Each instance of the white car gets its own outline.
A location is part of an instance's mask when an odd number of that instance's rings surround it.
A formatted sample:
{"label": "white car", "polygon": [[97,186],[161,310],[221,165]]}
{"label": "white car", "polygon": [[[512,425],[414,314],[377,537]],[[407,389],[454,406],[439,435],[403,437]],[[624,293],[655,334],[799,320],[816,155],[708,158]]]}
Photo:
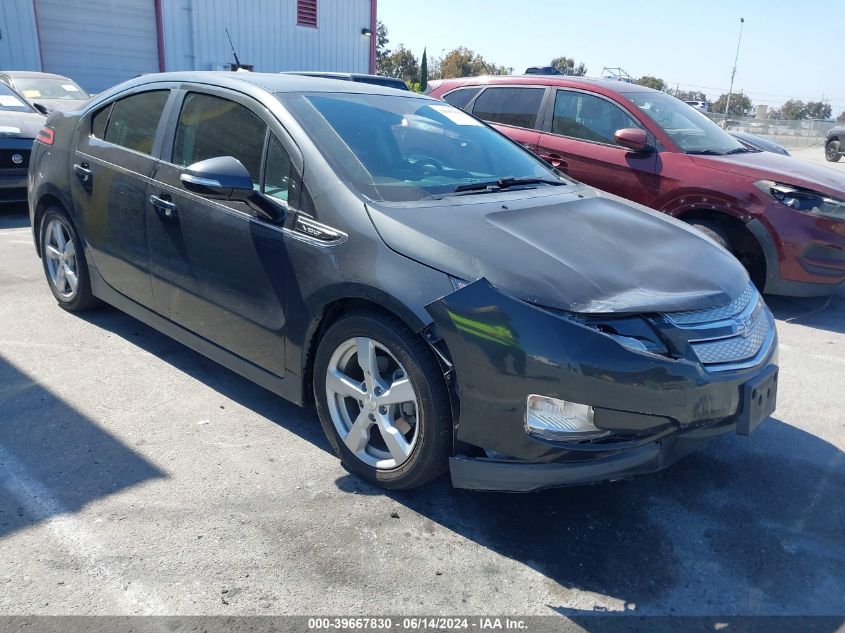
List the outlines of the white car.
{"label": "white car", "polygon": [[686,101],[687,104],[694,108],[703,112],[709,112],[709,107],[706,101]]}

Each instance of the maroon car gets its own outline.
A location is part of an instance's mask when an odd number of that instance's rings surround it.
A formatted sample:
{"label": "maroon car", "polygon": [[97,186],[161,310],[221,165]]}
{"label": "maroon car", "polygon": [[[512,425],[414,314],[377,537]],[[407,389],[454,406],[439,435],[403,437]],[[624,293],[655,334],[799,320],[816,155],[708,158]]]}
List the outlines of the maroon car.
{"label": "maroon car", "polygon": [[468,78],[430,82],[430,94],[474,114],[567,174],[586,183],[682,219],[702,230],[741,260],[758,286],[767,293],[798,296],[831,295],[845,279],[845,177],[826,167],[815,166],[790,157],[749,149],[687,104],[664,93],[628,83],[581,78],[535,75]]}

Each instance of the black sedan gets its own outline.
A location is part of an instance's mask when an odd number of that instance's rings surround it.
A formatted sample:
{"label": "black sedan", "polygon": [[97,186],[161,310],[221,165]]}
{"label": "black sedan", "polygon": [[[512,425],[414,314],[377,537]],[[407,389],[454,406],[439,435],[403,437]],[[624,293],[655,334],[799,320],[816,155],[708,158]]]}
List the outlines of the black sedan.
{"label": "black sedan", "polygon": [[34,139],[44,125],[45,117],[33,109],[20,95],[4,84],[0,83],[0,203],[21,203],[27,201],[27,177],[30,155]]}
{"label": "black sedan", "polygon": [[420,486],[450,469],[454,485],[465,488],[523,490],[620,478],[661,469],[722,433],[748,434],[774,410],[777,387],[777,344],[773,318],[741,266],[728,252],[679,221],[565,178],[528,152],[475,118],[441,101],[365,84],[279,74],[175,73],[144,76],[114,87],[74,114],[54,113],[35,146],[29,202],[33,230],[50,289],[65,310],[83,310],[104,300],[297,404],[314,400],[326,435],[348,469],[369,481],[395,490]]}
{"label": "black sedan", "polygon": [[838,162],[845,151],[845,126],[836,126],[829,131],[826,138],[825,147],[825,156],[827,161],[832,162]]}

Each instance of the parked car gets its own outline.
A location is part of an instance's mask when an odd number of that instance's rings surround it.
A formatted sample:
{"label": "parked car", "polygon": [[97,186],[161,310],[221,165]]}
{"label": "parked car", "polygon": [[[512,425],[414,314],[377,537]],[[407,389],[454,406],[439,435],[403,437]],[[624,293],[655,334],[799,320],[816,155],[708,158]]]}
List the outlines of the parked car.
{"label": "parked car", "polygon": [[758,287],[768,293],[799,296],[830,295],[845,281],[845,177],[828,169],[774,153],[752,150],[675,97],[640,86],[587,78],[534,76],[514,77],[462,78],[430,83],[430,94],[475,114],[565,173],[588,184],[664,212],[693,225],[735,254],[745,265]]}
{"label": "parked car", "polygon": [[463,488],[523,490],[612,479],[662,469],[718,434],[750,432],[774,410],[777,386],[777,339],[773,318],[740,264],[728,252],[677,220],[561,176],[543,162],[472,116],[432,98],[370,85],[287,75],[192,72],[143,76],[110,89],[75,114],[54,113],[35,146],[29,202],[33,231],[50,289],[61,307],[77,311],[105,301],[298,404],[314,400],[328,440],[349,470],[375,484],[395,489],[419,486],[450,468],[453,484]]}
{"label": "parked car", "polygon": [[825,156],[827,161],[832,162],[838,162],[845,151],[845,126],[836,126],[828,132],[825,145]]}
{"label": "parked car", "polygon": [[0,203],[19,203],[27,201],[27,177],[30,155],[33,141],[43,126],[45,117],[36,111],[18,94],[4,84],[0,84]]}
{"label": "parked car", "polygon": [[754,150],[771,152],[787,156],[790,156],[789,151],[783,146],[776,142],[764,137],[746,132],[738,131],[729,131],[729,134],[738,140],[745,146]]}
{"label": "parked car", "polygon": [[354,73],[328,72],[316,71],[288,71],[282,74],[291,74],[303,76],[318,77],[372,84],[407,91],[410,89],[402,78],[397,78],[378,75]]}
{"label": "parked car", "polygon": [[60,75],[40,72],[20,71],[0,71],[0,81],[11,87],[25,98],[35,109],[44,114],[48,114],[54,110],[71,111],[82,105],[89,99],[90,95],[71,79]]}
{"label": "parked car", "polygon": [[687,104],[696,109],[702,112],[709,112],[710,110],[708,103],[705,101],[686,101]]}

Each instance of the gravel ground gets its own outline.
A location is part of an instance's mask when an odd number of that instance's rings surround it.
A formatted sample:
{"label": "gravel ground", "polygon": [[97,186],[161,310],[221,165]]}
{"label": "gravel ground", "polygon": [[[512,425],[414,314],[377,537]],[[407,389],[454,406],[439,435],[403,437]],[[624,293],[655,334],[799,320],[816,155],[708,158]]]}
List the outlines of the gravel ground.
{"label": "gravel ground", "polygon": [[845,381],[845,292],[830,300],[772,300],[781,339],[781,389],[777,413],[749,438],[725,437],[665,472],[629,481],[526,495],[455,492],[445,478],[420,491],[398,494],[378,491],[347,474],[328,449],[313,409],[298,409],[112,308],[75,316],[59,309],[50,294],[31,244],[25,212],[0,213],[0,614],[271,614],[462,613],[563,614],[572,618],[602,610],[642,615],[810,614],[845,615],[845,424],[841,410]]}

